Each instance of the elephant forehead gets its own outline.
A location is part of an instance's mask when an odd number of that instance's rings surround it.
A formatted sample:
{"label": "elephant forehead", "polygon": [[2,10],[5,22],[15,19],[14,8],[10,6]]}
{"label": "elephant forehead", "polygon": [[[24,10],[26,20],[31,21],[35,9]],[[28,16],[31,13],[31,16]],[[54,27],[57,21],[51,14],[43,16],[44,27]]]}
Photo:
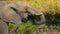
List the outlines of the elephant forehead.
{"label": "elephant forehead", "polygon": [[16,9],[21,12],[25,12],[25,6],[22,4],[18,2],[12,2],[6,5],[5,6],[5,7],[10,8],[12,7]]}
{"label": "elephant forehead", "polygon": [[27,11],[24,9],[26,8],[19,6],[18,10],[23,13]]}
{"label": "elephant forehead", "polygon": [[8,4],[3,7],[8,8],[9,8],[13,7],[17,9],[18,7],[19,6],[14,3],[10,3]]}
{"label": "elephant forehead", "polygon": [[20,12],[26,12],[25,7],[26,5],[25,4],[20,2],[16,2],[16,5],[19,7],[17,7]]}

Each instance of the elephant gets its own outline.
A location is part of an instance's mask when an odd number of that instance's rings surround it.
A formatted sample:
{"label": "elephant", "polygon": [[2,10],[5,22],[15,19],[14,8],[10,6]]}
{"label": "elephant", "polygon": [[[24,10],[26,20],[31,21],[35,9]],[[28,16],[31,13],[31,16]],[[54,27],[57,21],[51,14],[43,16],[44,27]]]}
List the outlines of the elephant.
{"label": "elephant", "polygon": [[[44,14],[42,12],[34,8],[33,8],[30,6],[22,3],[17,2],[17,3],[14,3],[10,5],[9,6],[11,9],[14,10],[17,14],[20,15],[22,21],[24,21],[24,18],[25,20],[30,20],[36,23],[36,24],[41,24],[41,23],[45,22],[45,17]],[[18,6],[17,5],[18,5]],[[17,7],[16,6],[17,6]],[[33,18],[32,18],[33,17]]]}
{"label": "elephant", "polygon": [[1,29],[0,34],[2,33],[3,34],[9,34],[8,31],[8,27],[7,23],[11,22],[15,24],[21,24],[22,22],[22,21],[26,20],[30,20],[35,23],[38,24],[44,23],[45,22],[45,18],[44,14],[40,11],[34,8],[33,8],[30,6],[20,2],[9,2],[11,3],[4,5],[6,6],[0,7],[0,20],[1,24],[0,22],[0,29],[1,27],[0,31]]}

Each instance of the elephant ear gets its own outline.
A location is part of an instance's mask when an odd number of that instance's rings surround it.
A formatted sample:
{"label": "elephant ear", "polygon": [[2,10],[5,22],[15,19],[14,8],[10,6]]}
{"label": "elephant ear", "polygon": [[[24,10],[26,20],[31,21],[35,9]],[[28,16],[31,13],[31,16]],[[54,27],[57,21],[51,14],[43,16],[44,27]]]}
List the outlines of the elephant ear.
{"label": "elephant ear", "polygon": [[0,16],[1,20],[5,21],[6,22],[10,22],[17,23],[21,23],[21,19],[19,15],[13,10],[10,8],[10,6],[15,7],[16,7],[16,5],[12,3],[13,4],[8,4],[0,8]]}

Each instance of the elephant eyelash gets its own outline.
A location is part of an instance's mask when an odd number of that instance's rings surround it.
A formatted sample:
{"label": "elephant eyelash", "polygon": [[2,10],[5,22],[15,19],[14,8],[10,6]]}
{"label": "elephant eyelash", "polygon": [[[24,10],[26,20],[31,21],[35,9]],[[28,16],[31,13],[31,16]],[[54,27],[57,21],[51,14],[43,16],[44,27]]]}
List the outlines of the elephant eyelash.
{"label": "elephant eyelash", "polygon": [[13,7],[9,7],[16,12],[18,14],[19,14],[17,9]]}
{"label": "elephant eyelash", "polygon": [[17,11],[19,11],[13,7],[9,7],[16,12]]}

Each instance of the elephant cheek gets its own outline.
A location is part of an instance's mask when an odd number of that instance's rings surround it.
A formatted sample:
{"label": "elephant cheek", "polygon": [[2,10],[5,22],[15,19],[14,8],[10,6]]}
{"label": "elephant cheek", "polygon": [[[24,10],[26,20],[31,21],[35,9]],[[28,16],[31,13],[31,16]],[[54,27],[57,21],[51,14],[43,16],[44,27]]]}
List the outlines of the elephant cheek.
{"label": "elephant cheek", "polygon": [[28,13],[26,13],[22,15],[24,19],[25,17],[25,20],[28,16]]}

